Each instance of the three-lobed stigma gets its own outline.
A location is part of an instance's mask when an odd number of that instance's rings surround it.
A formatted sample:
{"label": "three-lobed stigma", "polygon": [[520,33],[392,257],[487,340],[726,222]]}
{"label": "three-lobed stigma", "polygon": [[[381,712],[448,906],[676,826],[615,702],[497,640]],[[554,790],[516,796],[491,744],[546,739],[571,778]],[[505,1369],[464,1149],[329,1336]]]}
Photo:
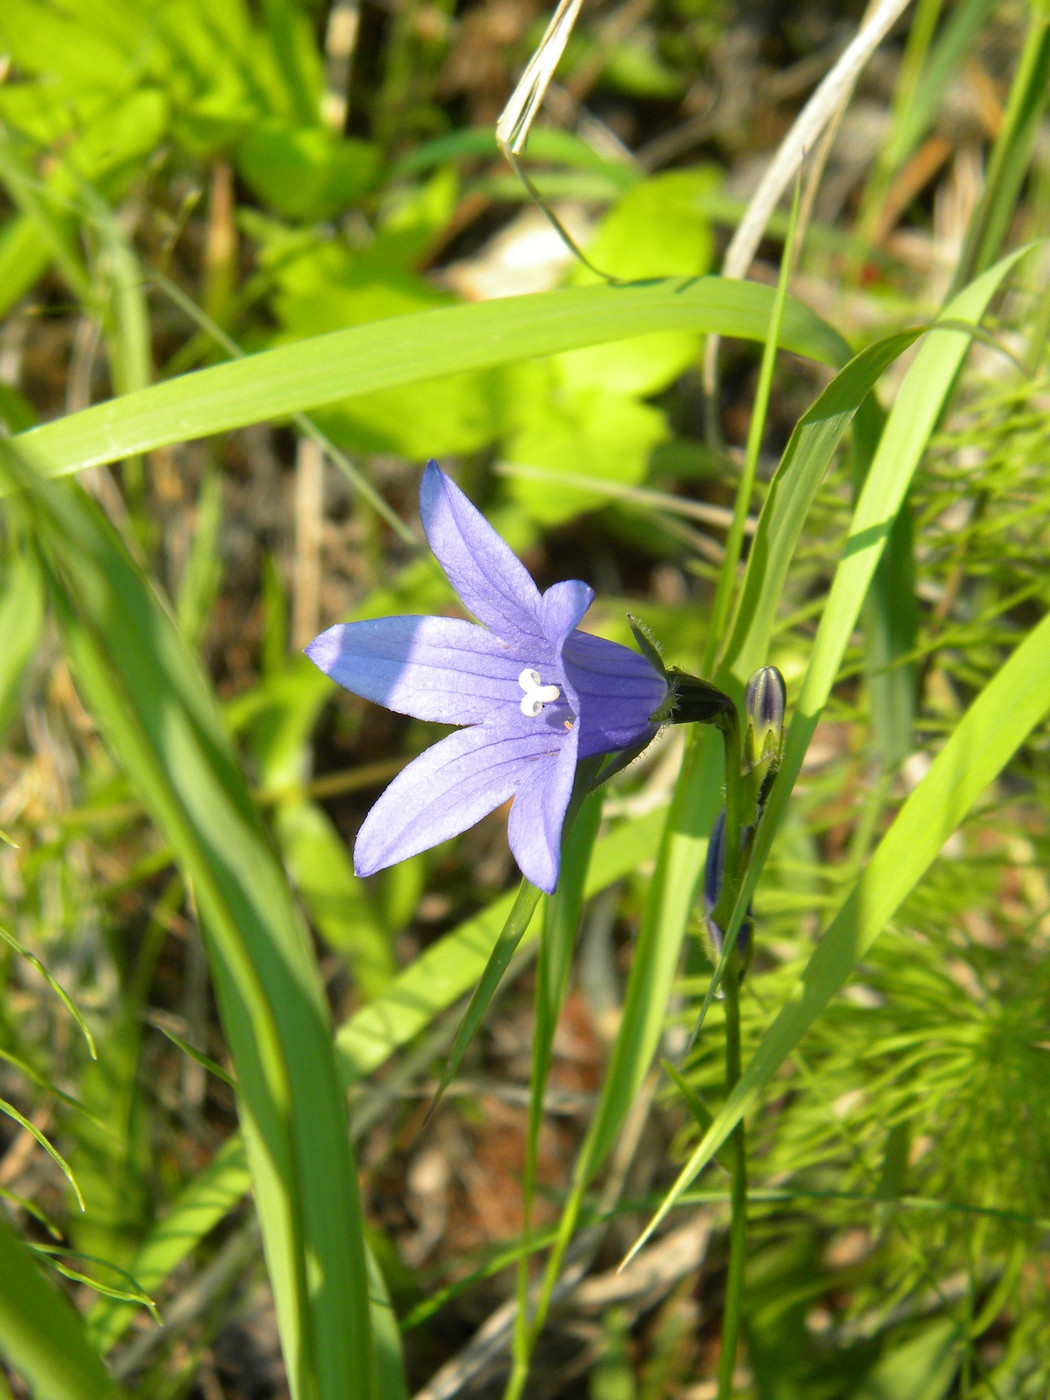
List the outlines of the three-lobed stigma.
{"label": "three-lobed stigma", "polygon": [[555,684],[542,685],[539,673],[532,668],[525,668],[519,673],[518,681],[524,693],[520,705],[521,713],[527,717],[537,717],[541,712],[545,704],[552,703],[561,698],[561,691]]}

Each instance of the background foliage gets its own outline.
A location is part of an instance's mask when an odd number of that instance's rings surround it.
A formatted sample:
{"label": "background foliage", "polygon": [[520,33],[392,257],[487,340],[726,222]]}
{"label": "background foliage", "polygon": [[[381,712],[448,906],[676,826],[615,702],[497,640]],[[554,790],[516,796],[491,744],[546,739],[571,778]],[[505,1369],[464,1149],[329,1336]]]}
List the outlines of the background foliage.
{"label": "background foliage", "polygon": [[[495,150],[494,121],[549,18],[531,3],[5,0],[0,12],[0,463],[2,503],[0,882],[0,1395],[307,1398],[526,1395],[616,1400],[714,1396],[726,1275],[726,1138],[748,1112],[752,1217],[735,1394],[769,1400],[1043,1397],[1050,1391],[1046,1243],[1050,1108],[1047,835],[1050,320],[1046,236],[1050,26],[1044,5],[918,0],[876,51],[808,157],[796,220],[774,214],[746,283],[715,276],[769,158],[864,19],[859,6],[754,10],[703,0],[595,4],[578,22],[526,159],[531,177],[610,284],[576,262]],[[375,794],[433,732],[338,692],[299,652],[334,620],[449,610],[451,593],[422,546],[415,505],[422,459],[438,456],[543,583],[584,576],[600,594],[587,626],[629,643],[628,610],[654,629],[668,662],[715,677],[736,695],[760,663],[784,671],[791,721],[784,767],[751,864],[757,951],[741,992],[744,1077],[724,1092],[723,1011],[696,894],[723,778],[711,738],[668,733],[586,810],[571,838],[562,890],[526,926],[499,999],[462,1057],[449,1046],[515,899],[502,817],[365,883],[352,874],[351,839]],[[532,1334],[512,1300],[516,1295],[555,1304]],[[714,394],[702,387],[704,345],[722,337]],[[425,1108],[447,1066],[453,1082],[428,1125]]]}

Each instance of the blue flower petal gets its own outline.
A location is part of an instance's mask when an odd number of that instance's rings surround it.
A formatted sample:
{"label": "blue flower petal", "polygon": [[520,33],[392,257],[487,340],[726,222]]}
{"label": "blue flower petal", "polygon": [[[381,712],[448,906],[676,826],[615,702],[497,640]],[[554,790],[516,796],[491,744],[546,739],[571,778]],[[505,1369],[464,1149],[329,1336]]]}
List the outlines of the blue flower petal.
{"label": "blue flower petal", "polygon": [[314,663],[342,686],[389,709],[424,720],[461,725],[484,723],[503,709],[518,711],[523,693],[517,680],[523,667],[546,662],[547,655],[538,656],[536,646],[525,650],[505,644],[481,627],[464,620],[435,617],[402,616],[335,625],[308,644],[306,651]]}
{"label": "blue flower petal", "polygon": [[559,673],[558,677],[565,701],[571,709],[574,716],[579,716],[580,702],[571,677],[562,663],[563,649],[593,600],[593,590],[581,581],[567,580],[551,586],[542,596],[539,616],[547,643],[551,649]]}
{"label": "blue flower petal", "polygon": [[560,792],[559,759],[571,735],[542,723],[527,731],[508,732],[498,726],[476,725],[453,733],[417,757],[390,784],[368,814],[358,834],[353,853],[357,875],[367,876],[427,849],[466,830],[510,798],[519,787],[543,786],[552,776]]}
{"label": "blue flower petal", "polygon": [[398,617],[334,626],[306,648],[314,663],[346,688],[397,711],[428,720],[467,726],[420,755],[388,787],[363,822],[355,848],[355,869],[366,876],[455,836],[513,797],[509,828],[510,846],[526,878],[549,893],[557,886],[562,829],[580,758],[643,746],[657,732],[651,718],[665,702],[666,680],[639,653],[576,630],[594,597],[591,588],[577,579],[555,584],[541,597],[527,571],[458,488],[431,462],[423,476],[420,510],[431,546],[464,604],[485,626],[448,618]]}
{"label": "blue flower petal", "polygon": [[565,732],[556,761],[540,764],[516,791],[508,822],[508,837],[511,850],[525,878],[548,894],[554,892],[559,878],[562,830],[575,779],[579,729],[575,724],[572,729]]}
{"label": "blue flower petal", "polygon": [[578,756],[582,758],[632,747],[653,737],[658,727],[649,720],[663,706],[667,691],[666,681],[639,653],[610,641],[577,631],[565,643],[562,653],[562,663],[567,686],[576,692],[581,724]]}
{"label": "blue flower petal", "polygon": [[420,511],[427,538],[448,579],[469,611],[507,643],[527,638],[538,639],[544,636],[539,622],[540,594],[528,571],[457,486],[431,460],[426,467],[421,484]]}

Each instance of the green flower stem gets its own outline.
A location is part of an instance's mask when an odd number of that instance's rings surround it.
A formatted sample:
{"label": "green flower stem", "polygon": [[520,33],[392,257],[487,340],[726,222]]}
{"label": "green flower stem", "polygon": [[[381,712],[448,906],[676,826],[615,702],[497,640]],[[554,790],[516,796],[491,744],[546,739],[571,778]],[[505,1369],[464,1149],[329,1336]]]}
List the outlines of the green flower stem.
{"label": "green flower stem", "polygon": [[722,887],[714,914],[714,920],[719,928],[727,933],[727,922],[734,906],[742,875],[741,845],[744,820],[745,776],[743,772],[740,726],[737,710],[735,704],[722,713],[717,722],[723,736],[725,777],[726,833],[725,865]]}
{"label": "green flower stem", "polygon": [[[722,983],[725,999],[725,1091],[728,1099],[741,1076],[740,997],[740,958],[728,927],[744,871],[742,839],[747,778],[742,772],[740,725],[735,707],[721,719],[725,756],[726,838],[725,864],[722,887],[713,918],[726,935],[727,955]],[[741,1326],[744,1274],[747,1243],[747,1201],[748,1189],[745,1124],[742,1118],[730,1138],[731,1202],[729,1264],[722,1325],[722,1344],[718,1376],[718,1400],[729,1400],[732,1394],[733,1376]]]}
{"label": "green flower stem", "polygon": [[[731,1182],[731,1207],[728,1272],[722,1324],[721,1350],[718,1374],[718,1400],[730,1400],[742,1319],[744,1279],[747,1245],[747,1208],[748,1186],[745,1125],[742,1118],[729,1139]],[[740,1018],[740,981],[737,955],[734,951],[727,964],[723,980],[725,999],[725,1077],[727,1097],[735,1087],[741,1075]]]}

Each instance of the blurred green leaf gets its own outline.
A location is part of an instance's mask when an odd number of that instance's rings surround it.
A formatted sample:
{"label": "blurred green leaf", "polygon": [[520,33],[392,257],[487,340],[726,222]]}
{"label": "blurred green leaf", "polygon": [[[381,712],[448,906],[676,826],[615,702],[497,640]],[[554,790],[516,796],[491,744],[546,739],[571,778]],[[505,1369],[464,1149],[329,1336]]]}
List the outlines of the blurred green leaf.
{"label": "blurred green leaf", "polygon": [[5,639],[0,654],[0,735],[6,732],[20,706],[23,677],[31,658],[39,645],[43,621],[42,579],[32,556],[21,554],[12,549],[8,553],[7,573],[0,599],[0,635]]}
{"label": "blurred green leaf", "polygon": [[236,148],[237,171],[256,194],[273,209],[288,218],[308,223],[337,216],[374,185],[379,169],[379,149],[364,142],[335,136],[321,127],[289,127],[275,118],[254,124]]}
{"label": "blurred green leaf", "polygon": [[[708,272],[714,255],[714,236],[705,206],[721,186],[721,173],[710,166],[652,176],[628,190],[603,220],[587,248],[588,258],[607,275],[626,281],[673,277],[698,277]],[[585,387],[648,396],[665,388],[699,358],[699,337],[681,330],[559,355],[556,362],[563,383],[570,390]],[[571,279],[581,286],[599,280],[586,269],[578,268]]]}
{"label": "blurred green leaf", "polygon": [[949,1393],[959,1369],[960,1345],[960,1328],[954,1321],[942,1319],[928,1324],[916,1335],[901,1343],[891,1345],[859,1386],[849,1392],[848,1400],[941,1400]]}
{"label": "blurred green leaf", "polygon": [[[645,479],[652,450],[670,434],[664,413],[631,397],[586,388],[557,395],[540,412],[540,407],[506,445],[505,454],[511,464],[583,476],[592,475],[600,481],[633,486]],[[548,526],[558,524],[581,512],[607,505],[608,495],[600,491],[590,492],[559,482],[555,491],[542,475],[511,476],[510,492],[536,522]]]}

